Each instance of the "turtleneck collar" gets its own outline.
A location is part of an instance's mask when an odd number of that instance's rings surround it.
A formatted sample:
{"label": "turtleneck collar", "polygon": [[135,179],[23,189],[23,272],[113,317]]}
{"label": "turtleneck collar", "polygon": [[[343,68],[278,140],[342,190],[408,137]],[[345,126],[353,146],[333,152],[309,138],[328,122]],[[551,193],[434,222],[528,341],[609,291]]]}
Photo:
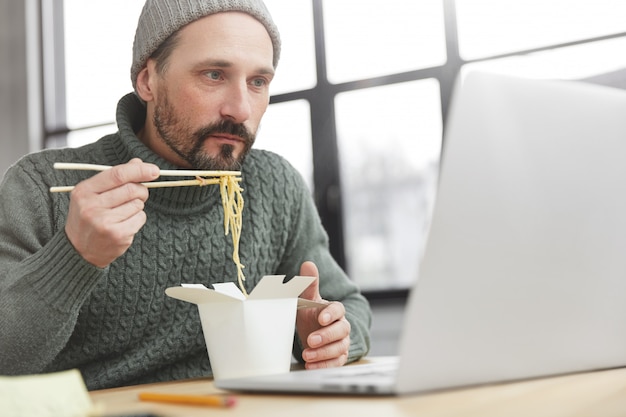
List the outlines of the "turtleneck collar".
{"label": "turtleneck collar", "polygon": [[[120,100],[118,104],[116,116],[119,133],[112,142],[112,147],[108,150],[112,153],[108,157],[110,165],[126,162],[133,158],[139,158],[143,161],[157,165],[160,169],[172,170],[181,168],[170,163],[155,153],[142,142],[138,138],[136,134],[143,126],[146,116],[146,110],[144,105],[134,93],[129,93]],[[218,186],[214,185],[198,186],[151,189],[147,205],[157,207],[161,210],[165,210],[182,214],[181,211],[191,213],[215,204],[220,195]],[[192,179],[184,177],[160,177],[161,181],[171,180]]]}

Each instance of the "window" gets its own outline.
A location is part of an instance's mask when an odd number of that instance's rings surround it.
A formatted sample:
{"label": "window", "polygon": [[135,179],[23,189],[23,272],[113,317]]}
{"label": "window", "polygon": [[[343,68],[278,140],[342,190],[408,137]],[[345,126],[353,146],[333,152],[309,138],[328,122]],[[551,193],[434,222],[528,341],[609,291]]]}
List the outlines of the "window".
{"label": "window", "polygon": [[64,26],[66,105],[67,117],[66,122],[68,129],[73,130],[114,122],[116,105],[120,98],[132,90],[130,79],[130,67],[132,60],[132,44],[137,20],[144,2],[140,0],[64,0]]}
{"label": "window", "polygon": [[337,126],[344,207],[347,270],[367,289],[407,288],[417,276],[420,255],[424,244],[433,202],[441,146],[442,126],[439,82],[433,78],[342,93],[336,97]]}
{"label": "window", "polygon": [[296,167],[303,177],[311,190],[313,190],[313,162],[311,140],[310,106],[307,100],[294,100],[273,105],[269,107],[262,121],[256,140],[255,147],[274,151],[282,155]]}
{"label": "window", "polygon": [[[330,239],[332,253],[348,274],[370,294],[406,289],[416,277],[433,200],[447,109],[456,75],[473,66],[526,76],[591,80],[626,86],[626,2],[619,0],[265,0],[282,34],[283,51],[276,78],[271,87],[271,104],[262,123],[256,146],[280,153],[293,163],[309,184]],[[115,130],[114,115],[118,98],[131,91],[129,71],[135,26],[144,0],[52,0],[41,2],[43,12],[46,107],[46,146],[80,146]]]}
{"label": "window", "polygon": [[307,90],[315,87],[317,80],[315,68],[315,47],[313,21],[313,9],[310,0],[264,0],[280,32],[282,46],[281,57],[275,80],[271,84],[271,95],[281,94],[296,91]]}
{"label": "window", "polygon": [[465,60],[469,60],[556,45],[619,33],[626,31],[626,24],[623,17],[626,13],[626,4],[620,0],[460,0],[456,2],[460,54]]}
{"label": "window", "polygon": [[396,0],[328,0],[323,3],[329,81],[334,84],[443,65],[446,59],[444,23],[442,0],[422,0],[418,1]]}

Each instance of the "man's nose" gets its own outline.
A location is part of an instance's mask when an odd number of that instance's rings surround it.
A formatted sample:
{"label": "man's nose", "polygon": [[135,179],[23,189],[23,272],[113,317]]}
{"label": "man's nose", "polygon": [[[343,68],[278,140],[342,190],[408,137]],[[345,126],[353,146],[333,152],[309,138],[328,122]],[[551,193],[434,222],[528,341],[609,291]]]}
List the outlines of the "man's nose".
{"label": "man's nose", "polygon": [[249,119],[251,114],[251,105],[247,82],[238,82],[230,85],[228,89],[225,92],[221,109],[221,116],[229,119],[236,123],[242,123]]}

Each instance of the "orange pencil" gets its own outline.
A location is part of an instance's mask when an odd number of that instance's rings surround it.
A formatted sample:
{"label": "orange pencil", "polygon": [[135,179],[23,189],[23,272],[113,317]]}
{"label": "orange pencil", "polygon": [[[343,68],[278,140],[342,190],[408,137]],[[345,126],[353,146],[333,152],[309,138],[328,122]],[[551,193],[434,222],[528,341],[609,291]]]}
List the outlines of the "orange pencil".
{"label": "orange pencil", "polygon": [[173,394],[150,392],[143,392],[138,394],[141,401],[146,401],[163,402],[176,404],[199,405],[221,407],[231,407],[235,405],[236,401],[233,396],[207,395],[193,395]]}

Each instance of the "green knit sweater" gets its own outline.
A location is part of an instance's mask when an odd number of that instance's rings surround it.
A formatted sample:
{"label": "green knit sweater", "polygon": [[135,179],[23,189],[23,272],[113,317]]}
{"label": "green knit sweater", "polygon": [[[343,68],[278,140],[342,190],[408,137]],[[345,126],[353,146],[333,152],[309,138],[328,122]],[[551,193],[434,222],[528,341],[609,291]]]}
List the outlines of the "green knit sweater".
{"label": "green knit sweater", "polygon": [[[117,165],[136,157],[165,169],[177,168],[156,155],[137,138],[135,133],[144,123],[145,109],[132,93],[120,100],[117,112],[118,132],[80,148],[52,149],[25,156],[7,171],[0,188],[0,374],[10,375],[42,373],[74,368],[80,369],[89,389],[93,389],[210,375],[210,366],[196,305],[166,297],[164,289],[186,283],[236,282],[237,272],[233,262],[231,237],[224,235],[223,214],[218,186],[151,189],[146,205],[147,221],[126,253],[103,270],[89,264],[74,250],[64,231],[70,195],[49,192],[49,186],[75,184],[93,174],[85,171],[58,171],[53,169],[53,162],[76,162]],[[367,302],[352,281],[348,279],[329,254],[327,238],[306,186],[297,172],[281,157],[266,151],[252,150],[245,161],[242,171],[245,204],[240,249],[241,262],[245,265],[246,285],[249,292],[263,275],[297,275],[302,261],[314,260],[320,271],[320,291],[323,299],[343,301],[351,327],[350,361],[368,353],[371,314]],[[294,355],[301,361],[299,345],[294,343]]]}

